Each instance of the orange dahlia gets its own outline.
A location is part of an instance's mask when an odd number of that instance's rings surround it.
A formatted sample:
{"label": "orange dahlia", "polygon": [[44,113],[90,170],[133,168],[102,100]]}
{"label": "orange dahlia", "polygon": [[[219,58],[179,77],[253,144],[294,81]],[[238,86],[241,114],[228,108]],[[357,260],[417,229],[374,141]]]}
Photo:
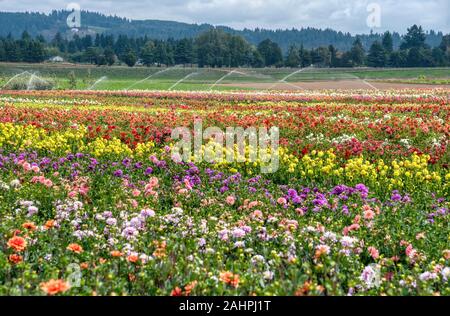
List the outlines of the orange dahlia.
{"label": "orange dahlia", "polygon": [[68,245],[67,250],[69,250],[75,253],[79,254],[83,252],[83,248],[78,244],[74,243],[70,244],[69,243],[69,247]]}
{"label": "orange dahlia", "polygon": [[22,225],[23,228],[28,230],[33,231],[36,229],[36,225],[32,222],[27,222]]}
{"label": "orange dahlia", "polygon": [[70,289],[70,287],[69,283],[65,281],[60,279],[56,280],[52,279],[47,282],[44,282],[40,284],[40,288],[48,295],[55,295],[59,293],[62,293]]}
{"label": "orange dahlia", "polygon": [[55,220],[48,220],[45,224],[45,226],[44,224],[45,229],[49,229],[55,226]]}
{"label": "orange dahlia", "polygon": [[221,273],[220,274],[220,279],[221,281],[234,287],[238,287],[239,281],[239,276],[238,274],[234,274],[231,272],[223,272]]}
{"label": "orange dahlia", "polygon": [[8,247],[13,249],[18,252],[25,250],[27,246],[27,243],[25,239],[19,236],[15,236],[11,238],[10,238],[7,243]]}
{"label": "orange dahlia", "polygon": [[122,255],[123,254],[119,251],[115,250],[114,251],[110,251],[112,252],[110,253],[112,257],[121,257]]}
{"label": "orange dahlia", "polygon": [[23,257],[17,254],[11,254],[9,257],[9,261],[14,264],[17,264],[23,261]]}
{"label": "orange dahlia", "polygon": [[137,255],[132,254],[128,256],[127,259],[129,262],[134,263],[138,262],[139,258]]}

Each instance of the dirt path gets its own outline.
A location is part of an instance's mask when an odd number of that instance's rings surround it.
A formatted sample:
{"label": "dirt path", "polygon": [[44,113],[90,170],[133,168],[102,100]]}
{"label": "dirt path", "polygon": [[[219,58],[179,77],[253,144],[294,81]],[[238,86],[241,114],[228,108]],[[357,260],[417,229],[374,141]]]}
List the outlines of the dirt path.
{"label": "dirt path", "polygon": [[353,89],[377,89],[381,90],[398,89],[421,89],[444,88],[449,89],[450,85],[415,84],[379,82],[375,81],[345,80],[337,80],[335,81],[322,81],[300,82],[293,82],[285,83],[281,82],[276,84],[272,83],[240,83],[220,84],[220,86],[253,89],[268,90],[266,89],[281,90],[308,90],[331,89],[342,89],[346,90]]}

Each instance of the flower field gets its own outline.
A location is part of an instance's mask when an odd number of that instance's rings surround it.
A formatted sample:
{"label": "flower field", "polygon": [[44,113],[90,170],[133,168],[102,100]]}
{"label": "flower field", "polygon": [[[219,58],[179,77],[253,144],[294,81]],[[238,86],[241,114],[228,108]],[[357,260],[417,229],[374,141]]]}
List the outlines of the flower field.
{"label": "flower field", "polygon": [[[448,89],[424,90],[370,91],[312,91],[300,93],[265,93],[53,91],[1,91],[0,99],[0,295],[391,295],[450,295],[450,102]],[[196,119],[201,119],[204,127],[279,127],[279,169],[266,175],[260,172],[262,161],[175,162],[171,155],[175,143],[170,134],[175,127],[192,127]]]}

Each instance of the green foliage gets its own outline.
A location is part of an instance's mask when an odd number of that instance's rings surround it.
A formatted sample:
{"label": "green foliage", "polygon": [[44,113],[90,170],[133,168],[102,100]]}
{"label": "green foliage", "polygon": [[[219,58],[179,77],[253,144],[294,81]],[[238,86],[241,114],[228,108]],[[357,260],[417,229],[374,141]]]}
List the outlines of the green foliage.
{"label": "green foliage", "polygon": [[135,54],[132,50],[130,50],[124,55],[123,60],[125,62],[127,66],[132,67],[136,64],[137,60],[137,58]]}
{"label": "green foliage", "polygon": [[77,83],[76,76],[74,71],[71,71],[69,74],[69,88],[73,90],[75,90],[77,86]]}
{"label": "green foliage", "polygon": [[380,42],[376,41],[371,47],[368,56],[367,60],[368,62],[368,66],[373,67],[384,67],[386,64],[386,53],[384,49],[382,44]]}
{"label": "green foliage", "polygon": [[193,64],[194,62],[194,44],[192,40],[190,39],[182,39],[176,43],[175,48],[174,58],[176,64]]}
{"label": "green foliage", "polygon": [[155,61],[155,46],[153,42],[152,41],[148,41],[144,47],[142,49],[140,55],[140,57],[142,61],[145,66],[151,66]]}
{"label": "green foliage", "polygon": [[113,49],[111,47],[107,47],[104,51],[104,55],[106,60],[106,62],[108,66],[112,66],[115,62],[116,58],[116,56]]}
{"label": "green foliage", "polygon": [[287,57],[286,56],[285,66],[294,68],[299,66],[301,62],[300,58],[299,51],[295,46],[292,46],[289,50]]}
{"label": "green foliage", "polygon": [[391,53],[394,49],[393,44],[393,40],[392,36],[390,32],[385,32],[382,39],[382,44],[383,48],[387,53]]}
{"label": "green foliage", "polygon": [[258,45],[258,50],[261,55],[263,58],[266,66],[270,67],[271,66],[279,66],[282,62],[283,58],[281,49],[277,43],[273,42],[269,39],[267,39],[263,41]]}
{"label": "green foliage", "polygon": [[402,48],[400,49],[421,48],[425,48],[426,46],[425,42],[426,38],[426,36],[421,26],[414,25],[410,28],[408,28],[407,33],[404,37],[403,40],[404,40],[400,47]]}
{"label": "green foliage", "polygon": [[[115,16],[106,16],[100,13],[83,11],[81,17],[84,25],[89,26],[81,30],[86,31],[88,27],[90,33],[94,30],[116,36],[123,35],[130,37],[145,36],[157,40],[165,40],[172,38],[176,40],[186,38],[193,38],[214,27],[208,24],[189,24],[176,22],[151,20],[141,21],[133,21]],[[300,29],[278,30],[272,30],[256,28],[255,30],[246,29],[242,30],[237,30],[227,27],[218,27],[225,32],[241,36],[254,46],[266,39],[278,43],[285,54],[291,45],[303,43],[305,48],[311,49],[331,44],[341,51],[348,51],[356,38],[350,34],[327,29],[323,30],[309,27]],[[32,13],[26,12],[22,13],[0,12],[0,36],[6,36],[10,33],[16,38],[20,37],[23,31],[27,30],[32,37],[45,34],[48,41],[59,31],[64,37],[73,35],[67,27],[66,22],[68,11],[54,11],[50,14]],[[426,35],[426,43],[432,47],[439,45],[443,36],[442,32],[435,32],[431,30]],[[377,40],[381,41],[383,34],[359,35],[365,49],[369,48],[372,43]],[[395,48],[398,48],[402,40],[399,33],[393,32],[392,36]]]}
{"label": "green foliage", "polygon": [[302,67],[306,67],[311,65],[312,61],[311,59],[311,55],[309,51],[305,49],[304,49],[303,45],[302,45],[299,51],[299,55],[301,62]]}
{"label": "green foliage", "polygon": [[406,67],[407,63],[407,60],[408,56],[406,51],[398,51],[391,53],[391,54],[389,58],[389,66],[398,68],[402,67]]}
{"label": "green foliage", "polygon": [[253,48],[242,38],[238,36],[228,34],[218,29],[213,29],[200,35],[195,41],[197,54],[197,61],[199,66],[203,67],[207,66],[212,67],[231,67],[248,66],[252,64]]}
{"label": "green foliage", "polygon": [[399,51],[393,50],[397,46],[394,34],[387,32],[378,40],[371,42],[371,51],[366,57],[365,48],[367,43],[363,36],[357,37],[349,51],[340,51],[336,45],[323,45],[309,50],[302,44],[298,50],[296,45],[291,45],[284,55],[280,44],[268,38],[264,39],[255,47],[242,36],[228,33],[221,28],[213,28],[201,33],[194,39],[189,38],[161,40],[154,38],[119,35],[117,38],[110,34],[87,35],[83,37],[76,34],[67,39],[62,33],[58,32],[51,41],[47,42],[43,36],[32,37],[34,33],[22,32],[19,40],[12,37],[0,38],[0,61],[39,63],[52,56],[61,56],[74,63],[86,63],[98,65],[114,65],[117,60],[133,67],[137,61],[147,66],[197,65],[201,67],[280,67],[284,65],[288,67],[308,67],[312,64],[316,67],[357,67],[368,66],[381,67],[385,66],[396,67],[442,67],[450,65],[450,35],[441,36],[442,41],[431,48],[426,44],[426,36],[421,27],[415,25],[409,28]]}
{"label": "green foliage", "polygon": [[353,44],[352,48],[350,52],[351,53],[351,57],[352,65],[355,66],[360,66],[364,65],[365,53],[361,40],[358,37]]}

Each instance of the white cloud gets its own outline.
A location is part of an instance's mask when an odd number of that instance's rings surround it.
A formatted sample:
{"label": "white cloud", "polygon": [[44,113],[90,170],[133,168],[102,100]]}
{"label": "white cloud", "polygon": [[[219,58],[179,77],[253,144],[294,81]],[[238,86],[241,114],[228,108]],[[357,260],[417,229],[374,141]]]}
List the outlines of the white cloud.
{"label": "white cloud", "polygon": [[426,29],[432,29],[450,32],[449,0],[317,0],[168,0],[71,0],[64,2],[57,0],[0,0],[0,11],[40,11],[49,12],[55,9],[62,9],[70,2],[78,2],[82,9],[123,16],[134,19],[152,19],[173,20],[191,23],[209,23],[217,25],[228,25],[236,28],[253,27],[278,28],[296,28],[307,27],[328,28],[354,33],[366,33],[371,30],[366,24],[368,13],[366,9],[368,4],[374,2],[381,6],[381,27],[373,31],[395,30],[404,33],[406,28],[414,24],[420,24]]}

